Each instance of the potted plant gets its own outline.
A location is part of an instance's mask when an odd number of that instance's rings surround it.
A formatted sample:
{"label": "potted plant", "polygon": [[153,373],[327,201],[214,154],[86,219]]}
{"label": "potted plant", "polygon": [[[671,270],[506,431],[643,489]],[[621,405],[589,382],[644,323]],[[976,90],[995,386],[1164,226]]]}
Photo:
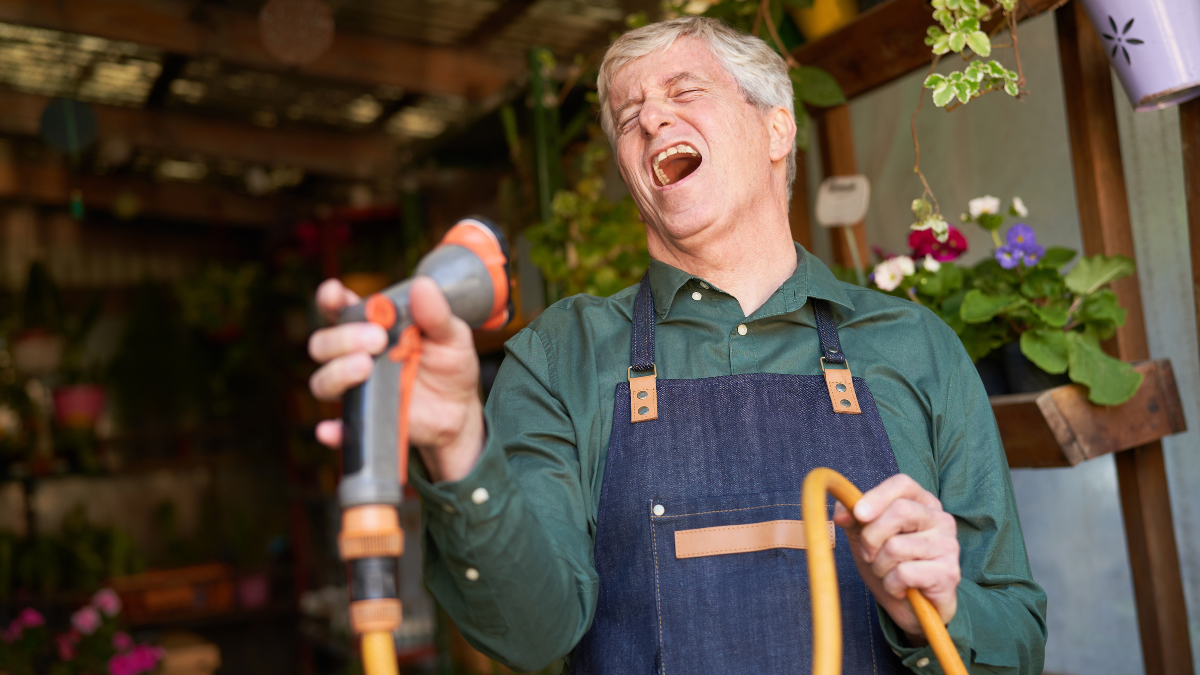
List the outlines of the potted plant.
{"label": "potted plant", "polygon": [[[1022,357],[1046,375],[1066,375],[1069,381],[1087,386],[1092,404],[1116,406],[1132,398],[1143,379],[1130,365],[1105,354],[1100,345],[1124,323],[1126,311],[1118,305],[1116,296],[1108,287],[1111,282],[1134,273],[1134,262],[1122,256],[1093,256],[1080,259],[1069,271],[1063,269],[1075,258],[1076,252],[1063,247],[1041,247],[1032,228],[1020,222],[999,233],[1006,217],[1000,213],[1000,199],[989,196],[971,201],[963,222],[974,222],[991,233],[995,247],[993,255],[970,268],[938,260],[928,251],[919,265],[911,256],[892,256],[877,264],[870,281],[878,289],[927,305],[956,331],[972,359],[977,362],[1009,344],[1005,367],[1010,384],[1022,379],[1034,390],[1048,383],[1044,378],[1013,376]],[[1027,216],[1027,209],[1018,197],[1007,212],[1014,216]],[[910,236],[910,242],[923,243],[921,230]]]}

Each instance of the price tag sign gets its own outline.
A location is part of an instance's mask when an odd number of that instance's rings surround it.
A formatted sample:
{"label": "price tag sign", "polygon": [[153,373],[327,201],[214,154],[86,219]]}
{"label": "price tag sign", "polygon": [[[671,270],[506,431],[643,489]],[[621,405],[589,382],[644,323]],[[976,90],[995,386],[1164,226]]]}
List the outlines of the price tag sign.
{"label": "price tag sign", "polygon": [[824,227],[830,227],[854,225],[864,219],[868,208],[870,193],[870,186],[867,177],[863,175],[829,177],[822,182],[817,195],[815,214],[817,222]]}

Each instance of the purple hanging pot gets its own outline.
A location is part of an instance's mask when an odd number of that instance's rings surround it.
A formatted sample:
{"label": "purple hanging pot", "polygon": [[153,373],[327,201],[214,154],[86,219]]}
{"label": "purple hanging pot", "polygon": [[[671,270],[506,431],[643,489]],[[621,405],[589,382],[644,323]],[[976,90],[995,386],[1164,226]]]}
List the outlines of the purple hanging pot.
{"label": "purple hanging pot", "polygon": [[1200,96],[1200,0],[1082,0],[1088,15],[1105,48],[1111,63],[1137,112],[1168,107]]}

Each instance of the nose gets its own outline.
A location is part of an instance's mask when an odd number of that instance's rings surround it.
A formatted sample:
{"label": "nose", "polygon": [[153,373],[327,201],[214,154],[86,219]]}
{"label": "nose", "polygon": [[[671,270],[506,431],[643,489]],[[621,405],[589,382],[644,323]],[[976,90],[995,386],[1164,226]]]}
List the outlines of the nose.
{"label": "nose", "polygon": [[657,98],[649,99],[644,103],[639,115],[639,123],[647,137],[652,138],[676,123],[676,118],[673,111],[666,101]]}

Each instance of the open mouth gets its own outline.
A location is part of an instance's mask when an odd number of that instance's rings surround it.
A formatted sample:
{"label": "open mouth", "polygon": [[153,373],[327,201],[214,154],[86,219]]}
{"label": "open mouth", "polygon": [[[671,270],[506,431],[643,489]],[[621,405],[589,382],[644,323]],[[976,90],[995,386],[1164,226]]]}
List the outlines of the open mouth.
{"label": "open mouth", "polygon": [[699,152],[690,145],[682,143],[662,151],[654,159],[652,165],[656,185],[663,187],[677,183],[693,173],[701,164],[703,160]]}

